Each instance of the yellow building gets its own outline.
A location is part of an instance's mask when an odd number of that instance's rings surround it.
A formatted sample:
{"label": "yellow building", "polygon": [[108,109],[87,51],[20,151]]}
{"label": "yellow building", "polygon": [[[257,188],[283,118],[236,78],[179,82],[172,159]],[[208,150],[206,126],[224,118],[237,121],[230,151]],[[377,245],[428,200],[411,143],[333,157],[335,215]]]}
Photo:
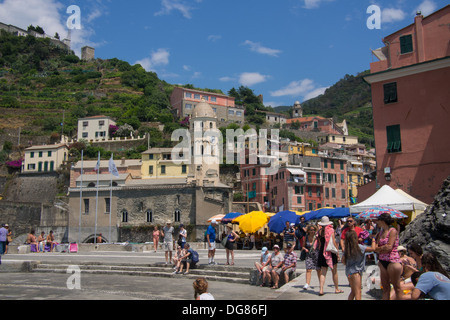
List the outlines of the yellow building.
{"label": "yellow building", "polygon": [[348,161],[347,169],[348,177],[349,201],[349,205],[355,204],[358,194],[357,188],[365,183],[363,177],[364,173],[363,168],[363,163],[358,161]]}
{"label": "yellow building", "polygon": [[189,171],[189,166],[185,164],[178,163],[172,160],[172,148],[154,148],[146,151],[142,153],[142,165],[141,169],[142,179],[149,179],[172,178],[187,178]]}
{"label": "yellow building", "polygon": [[291,142],[290,142],[285,145],[282,144],[282,151],[286,152],[290,155],[296,155],[294,154],[305,156],[318,156],[318,149],[310,144],[309,143]]}
{"label": "yellow building", "polygon": [[358,144],[358,139],[356,136],[352,136],[337,134],[325,134],[318,137],[319,144],[332,143],[346,145],[353,145]]}

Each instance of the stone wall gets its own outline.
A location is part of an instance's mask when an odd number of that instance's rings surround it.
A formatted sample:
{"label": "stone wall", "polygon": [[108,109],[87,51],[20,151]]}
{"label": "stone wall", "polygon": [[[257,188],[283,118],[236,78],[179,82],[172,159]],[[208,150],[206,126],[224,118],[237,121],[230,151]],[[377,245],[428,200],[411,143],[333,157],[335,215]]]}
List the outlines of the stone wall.
{"label": "stone wall", "polygon": [[441,189],[436,196],[434,201],[431,206],[406,227],[405,231],[400,234],[400,242],[405,246],[414,242],[422,246],[423,250],[431,253],[435,255],[446,270],[450,272],[450,220],[449,216],[450,212],[450,175],[444,182]]}
{"label": "stone wall", "polygon": [[51,173],[27,174],[20,174],[10,181],[4,195],[5,200],[15,202],[34,203],[53,203],[57,193],[59,174],[55,172]]}
{"label": "stone wall", "polygon": [[67,210],[51,205],[45,205],[38,203],[21,203],[5,201],[0,201],[0,223],[8,223],[13,233],[13,245],[19,245],[25,242],[28,234],[32,229],[36,231],[36,236],[43,231],[48,234],[50,230],[54,231],[56,241],[61,242],[67,242]]}

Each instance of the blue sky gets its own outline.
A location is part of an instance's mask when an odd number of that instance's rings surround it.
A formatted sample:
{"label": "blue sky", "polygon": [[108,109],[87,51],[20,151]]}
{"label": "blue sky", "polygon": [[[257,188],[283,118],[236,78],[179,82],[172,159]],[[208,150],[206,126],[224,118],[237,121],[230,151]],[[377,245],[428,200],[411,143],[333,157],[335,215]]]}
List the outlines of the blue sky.
{"label": "blue sky", "polygon": [[[425,16],[443,7],[449,2],[441,0],[247,0],[135,0],[131,1],[115,0],[0,0],[0,21],[26,28],[30,24],[41,25],[49,35],[57,32],[64,37],[67,33],[66,21],[71,14],[66,12],[69,5],[78,5],[81,10],[81,30],[72,30],[73,47],[78,54],[81,46],[90,45],[96,47],[96,57],[106,59],[116,57],[132,64],[139,63],[148,70],[156,72],[161,79],[173,84],[191,83],[197,87],[220,89],[225,93],[244,84],[254,90],[255,94],[263,94],[265,105],[293,105],[297,99],[302,102],[323,92],[346,74],[354,74],[369,69],[371,61],[376,61],[369,50],[382,47],[382,38],[412,23],[415,13],[419,8]],[[370,5],[377,5],[381,11],[381,29],[368,29],[366,23],[371,14],[366,12]]]}

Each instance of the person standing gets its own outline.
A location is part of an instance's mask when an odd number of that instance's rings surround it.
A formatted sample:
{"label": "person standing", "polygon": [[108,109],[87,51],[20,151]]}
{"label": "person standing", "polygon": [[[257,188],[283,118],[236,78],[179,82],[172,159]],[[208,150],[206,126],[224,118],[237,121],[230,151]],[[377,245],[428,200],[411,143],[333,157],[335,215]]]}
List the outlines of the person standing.
{"label": "person standing", "polygon": [[301,251],[304,246],[304,238],[307,234],[307,224],[304,216],[301,216],[300,221],[300,222],[297,226],[297,227],[295,234],[297,239],[298,245],[298,247]]}
{"label": "person standing", "polygon": [[316,244],[315,249],[319,248],[318,257],[318,266],[321,270],[318,270],[320,287],[319,296],[325,295],[323,291],[327,272],[328,268],[332,268],[332,273],[333,281],[335,288],[335,293],[343,293],[343,291],[339,289],[338,284],[338,276],[337,269],[338,257],[338,253],[334,253],[327,250],[330,240],[334,246],[337,250],[338,246],[336,242],[335,233],[333,226],[333,222],[331,222],[327,216],[324,216],[318,224],[323,228],[320,228],[316,237]]}
{"label": "person standing", "polygon": [[152,234],[154,248],[154,252],[157,252],[157,250],[159,243],[160,236],[160,232],[157,225],[155,227]]}
{"label": "person standing", "polygon": [[169,264],[171,260],[172,262],[173,241],[173,237],[174,229],[171,225],[171,221],[167,221],[166,226],[162,229],[161,233],[164,240],[163,244],[165,252],[165,256],[166,264]]}
{"label": "person standing", "polygon": [[217,225],[217,221],[216,220],[212,220],[210,226],[209,225],[206,232],[206,236],[208,248],[208,260],[210,265],[212,264],[216,265],[217,264],[214,260],[216,247],[215,243],[216,237],[216,233],[215,226]]}
{"label": "person standing", "polygon": [[234,245],[237,239],[239,238],[237,234],[235,233],[230,225],[228,225],[227,228],[227,241],[225,246],[226,252],[227,261],[227,265],[229,265],[229,257],[231,254],[231,258],[232,260],[231,265],[234,265]]}
{"label": "person standing", "polygon": [[286,221],[285,227],[283,233],[283,249],[286,249],[288,245],[289,244],[290,244],[295,247],[295,231],[293,227],[294,226],[293,222],[292,224],[288,221]]}
{"label": "person standing", "polygon": [[186,229],[185,229],[183,224],[180,225],[180,230],[179,234],[181,242],[181,245],[180,245],[183,250],[185,245],[186,244],[187,238],[187,233]]}
{"label": "person standing", "polygon": [[381,284],[383,287],[383,294],[382,296],[383,300],[390,300],[390,296],[391,284],[392,284],[397,299],[403,299],[403,293],[400,282],[403,269],[398,251],[399,241],[398,233],[396,228],[390,226],[393,222],[393,218],[387,213],[382,213],[376,221],[377,226],[381,228],[381,230],[378,234],[376,240],[376,247],[375,252],[378,254]]}
{"label": "person standing", "polygon": [[372,247],[368,247],[364,245],[358,243],[358,238],[357,233],[353,230],[349,230],[346,234],[344,245],[344,253],[342,262],[344,263],[346,267],[345,271],[351,288],[351,291],[349,295],[348,300],[361,300],[361,291],[362,273],[365,269],[365,252],[373,252],[376,243],[372,242]]}
{"label": "person standing", "polygon": [[5,255],[6,247],[6,243],[7,239],[8,231],[5,227],[5,225],[1,225],[3,226],[0,229],[0,265],[1,263],[1,257],[4,253]]}
{"label": "person standing", "polygon": [[352,230],[356,232],[359,239],[360,233],[364,230],[357,226],[356,223],[355,218],[351,217],[346,220],[347,227],[343,229],[340,238],[340,245],[342,250],[345,251],[345,240],[346,234],[347,232]]}
{"label": "person standing", "polygon": [[8,245],[13,241],[12,232],[8,224],[5,224],[4,226],[6,230],[7,228],[8,233],[7,236],[6,245],[5,254],[9,253],[8,252]]}
{"label": "person standing", "polygon": [[313,270],[316,270],[319,276],[317,264],[318,256],[318,251],[314,249],[314,244],[316,239],[316,235],[317,229],[314,225],[309,225],[307,228],[307,232],[302,241],[303,245],[302,249],[305,254],[306,279],[306,283],[303,288],[303,290],[307,290],[309,288]]}

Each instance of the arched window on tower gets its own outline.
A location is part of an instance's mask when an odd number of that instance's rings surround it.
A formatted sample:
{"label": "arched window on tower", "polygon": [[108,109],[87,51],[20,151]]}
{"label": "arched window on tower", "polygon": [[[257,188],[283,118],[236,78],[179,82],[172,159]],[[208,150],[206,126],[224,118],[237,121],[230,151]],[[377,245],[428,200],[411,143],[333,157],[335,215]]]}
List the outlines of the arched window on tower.
{"label": "arched window on tower", "polygon": [[128,221],[128,211],[126,210],[122,210],[122,222],[127,223]]}
{"label": "arched window on tower", "polygon": [[152,210],[147,210],[146,213],[146,221],[149,222],[153,222],[153,214]]}
{"label": "arched window on tower", "polygon": [[181,222],[181,211],[179,210],[175,210],[174,217],[174,222]]}

